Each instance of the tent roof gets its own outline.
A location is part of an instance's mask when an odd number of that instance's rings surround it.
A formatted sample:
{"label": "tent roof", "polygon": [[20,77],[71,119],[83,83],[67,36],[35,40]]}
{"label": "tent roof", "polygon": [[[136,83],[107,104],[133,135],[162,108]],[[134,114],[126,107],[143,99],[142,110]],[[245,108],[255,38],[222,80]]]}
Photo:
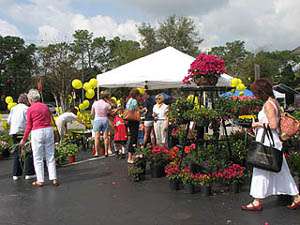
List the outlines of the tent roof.
{"label": "tent roof", "polygon": [[[146,56],[140,58],[121,66],[117,68],[101,74],[97,74],[98,85],[101,87],[111,88],[124,87],[142,87],[147,85],[149,89],[159,89],[174,88],[182,86],[181,82],[184,76],[186,75],[191,63],[196,59],[193,57],[179,51],[172,47],[168,47],[166,48]],[[223,86],[226,82],[228,78],[223,78],[223,75],[221,81],[222,84],[218,86]]]}

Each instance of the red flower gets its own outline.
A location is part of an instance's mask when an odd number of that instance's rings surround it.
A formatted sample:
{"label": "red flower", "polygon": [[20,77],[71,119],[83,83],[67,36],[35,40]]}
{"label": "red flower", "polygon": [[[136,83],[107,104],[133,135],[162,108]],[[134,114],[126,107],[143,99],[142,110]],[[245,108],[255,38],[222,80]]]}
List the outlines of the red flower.
{"label": "red flower", "polygon": [[186,84],[189,84],[193,77],[194,76],[205,76],[213,74],[219,76],[223,73],[225,73],[225,65],[224,60],[215,55],[209,55],[202,53],[200,53],[192,63],[188,71],[188,75],[185,76],[182,82]]}

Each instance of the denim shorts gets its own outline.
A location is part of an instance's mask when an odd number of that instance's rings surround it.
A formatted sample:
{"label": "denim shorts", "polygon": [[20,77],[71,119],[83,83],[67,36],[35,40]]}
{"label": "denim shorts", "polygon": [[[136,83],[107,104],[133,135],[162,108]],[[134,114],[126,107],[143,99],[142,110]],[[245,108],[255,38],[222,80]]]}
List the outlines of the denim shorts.
{"label": "denim shorts", "polygon": [[93,131],[96,132],[106,132],[108,128],[109,123],[108,118],[98,118],[94,120],[93,123]]}

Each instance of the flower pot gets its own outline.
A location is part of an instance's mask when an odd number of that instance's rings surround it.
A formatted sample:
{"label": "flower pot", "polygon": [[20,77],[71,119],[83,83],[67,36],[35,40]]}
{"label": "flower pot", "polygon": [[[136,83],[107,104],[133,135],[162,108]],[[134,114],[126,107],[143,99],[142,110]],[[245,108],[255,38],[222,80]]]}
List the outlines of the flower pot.
{"label": "flower pot", "polygon": [[169,186],[171,190],[176,191],[174,190],[179,190],[180,189],[179,184],[180,186],[180,181],[177,179],[171,179],[173,180],[169,180]]}
{"label": "flower pot", "polygon": [[164,169],[164,165],[162,164],[151,163],[150,165],[151,173],[151,177],[153,178],[157,178],[164,177],[165,175]]}
{"label": "flower pot", "polygon": [[184,193],[190,194],[194,194],[195,192],[195,185],[191,184],[184,184]]}
{"label": "flower pot", "polygon": [[209,75],[199,76],[195,75],[193,79],[194,83],[198,86],[214,86],[216,85],[218,81],[218,77],[215,75]]}
{"label": "flower pot", "polygon": [[211,196],[212,194],[212,189],[210,185],[203,185],[201,188],[202,195],[205,196]]}
{"label": "flower pot", "polygon": [[76,160],[75,154],[74,156],[68,156],[68,162],[70,163],[74,163]]}
{"label": "flower pot", "polygon": [[241,185],[238,183],[233,183],[230,185],[230,189],[232,193],[239,193],[240,191]]}

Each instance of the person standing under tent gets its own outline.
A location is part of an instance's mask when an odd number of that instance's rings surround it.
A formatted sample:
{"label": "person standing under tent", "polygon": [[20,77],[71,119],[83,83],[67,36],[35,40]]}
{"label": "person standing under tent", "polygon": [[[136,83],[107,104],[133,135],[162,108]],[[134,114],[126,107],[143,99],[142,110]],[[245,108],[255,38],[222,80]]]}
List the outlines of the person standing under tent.
{"label": "person standing under tent", "polygon": [[[129,140],[128,153],[128,158],[127,162],[131,164],[132,163],[134,163],[134,160],[133,155],[137,146],[138,138],[139,127],[140,121],[130,119],[130,120],[127,121],[127,125],[129,132],[129,136],[130,136]],[[128,100],[126,104],[126,110],[128,110],[133,113],[134,112],[139,110],[138,106],[138,102],[137,100],[140,94],[140,92],[136,89],[135,88],[130,91]]]}
{"label": "person standing under tent", "polygon": [[168,105],[164,104],[164,98],[162,94],[158,94],[155,99],[156,101],[156,103],[153,108],[154,125],[154,129],[156,138],[156,144],[159,145],[165,145],[167,141],[167,136],[168,120],[167,116],[168,110]]}
{"label": "person standing under tent", "polygon": [[108,102],[107,100],[109,96],[110,95],[106,92],[101,92],[100,95],[100,99],[94,102],[92,106],[91,113],[93,117],[94,115],[93,126],[93,132],[95,132],[95,157],[98,157],[100,153],[100,140],[102,134],[103,136],[104,142],[105,154],[106,158],[108,156],[109,140],[108,135],[108,131],[109,121],[108,116],[111,110],[111,106]]}
{"label": "person standing under tent", "polygon": [[144,102],[144,109],[143,109],[145,113],[144,128],[145,131],[144,136],[144,142],[143,146],[146,147],[149,142],[154,146],[156,145],[156,140],[153,125],[154,127],[153,109],[155,102],[154,98],[151,96],[148,90],[145,90],[144,97],[145,101]]}
{"label": "person standing under tent", "polygon": [[[23,136],[26,126],[26,114],[28,109],[29,103],[26,94],[21,94],[18,99],[18,104],[14,107],[12,108],[8,117],[8,123],[10,126],[9,135],[11,135],[13,140],[14,145],[15,144],[19,144]],[[21,163],[18,149],[14,151],[13,168],[13,180],[18,180],[21,175],[22,177],[22,173],[24,172],[25,178],[27,180],[32,179],[36,177],[35,174],[32,155],[32,152],[28,152],[25,157],[24,164],[24,171],[23,171]]]}

